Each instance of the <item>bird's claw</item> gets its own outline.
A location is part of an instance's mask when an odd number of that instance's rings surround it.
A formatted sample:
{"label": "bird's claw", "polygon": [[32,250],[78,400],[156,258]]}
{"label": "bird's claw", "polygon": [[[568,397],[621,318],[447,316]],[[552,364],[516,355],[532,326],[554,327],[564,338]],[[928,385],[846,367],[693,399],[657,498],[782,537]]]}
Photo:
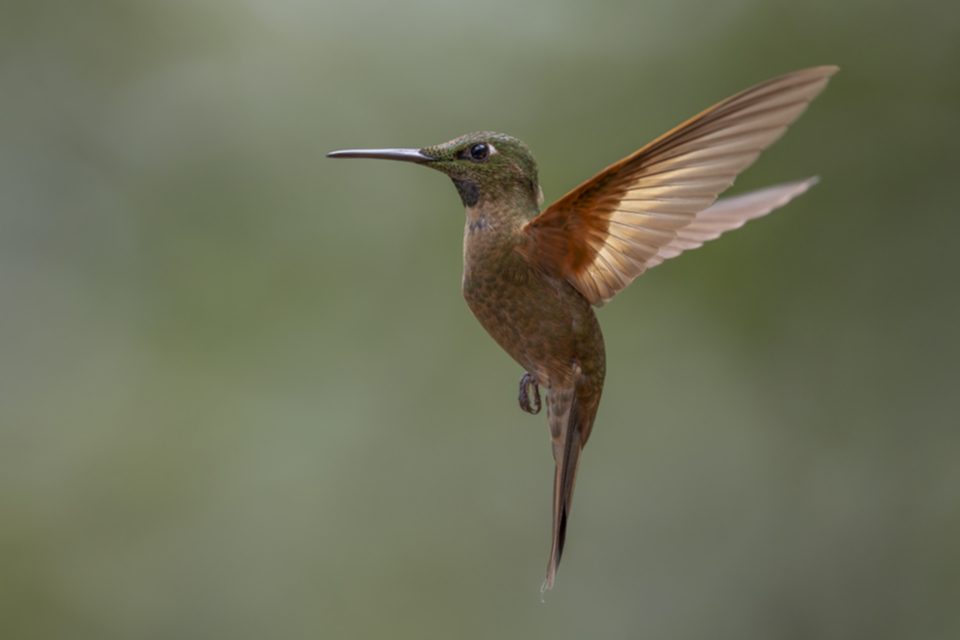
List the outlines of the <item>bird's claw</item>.
{"label": "bird's claw", "polygon": [[[520,381],[519,388],[519,403],[522,410],[535,415],[541,411],[541,400],[538,383],[529,372],[525,372]],[[531,385],[533,390],[532,397],[530,391]],[[531,404],[531,397],[533,401]]]}

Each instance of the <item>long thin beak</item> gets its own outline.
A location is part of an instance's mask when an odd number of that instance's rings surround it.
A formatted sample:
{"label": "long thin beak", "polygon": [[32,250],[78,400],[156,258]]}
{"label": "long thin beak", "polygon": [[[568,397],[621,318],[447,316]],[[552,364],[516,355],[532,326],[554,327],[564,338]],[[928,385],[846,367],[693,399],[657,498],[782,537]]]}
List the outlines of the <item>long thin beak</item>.
{"label": "long thin beak", "polygon": [[421,163],[431,161],[436,159],[423,154],[419,150],[413,149],[362,149],[360,150],[344,150],[329,152],[326,157],[331,158],[366,158],[385,159]]}

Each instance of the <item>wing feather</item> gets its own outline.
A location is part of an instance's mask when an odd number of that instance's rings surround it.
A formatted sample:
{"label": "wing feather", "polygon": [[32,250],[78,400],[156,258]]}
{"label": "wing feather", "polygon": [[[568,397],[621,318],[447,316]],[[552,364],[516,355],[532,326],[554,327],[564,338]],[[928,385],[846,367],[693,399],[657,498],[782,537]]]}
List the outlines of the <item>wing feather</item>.
{"label": "wing feather", "polygon": [[646,262],[647,269],[657,266],[665,260],[677,256],[683,251],[700,247],[706,242],[717,238],[723,233],[740,227],[748,221],[762,216],[786,204],[791,200],[805,192],[819,181],[814,177],[807,180],[779,185],[762,189],[737,196],[718,200],[714,205],[699,214],[694,221],[678,232],[676,238],[659,248],[657,255]]}
{"label": "wing feather", "polygon": [[602,306],[646,269],[774,209],[809,188],[811,181],[782,185],[714,204],[718,195],[732,184],[737,174],[753,163],[763,149],[775,142],[825,86],[837,67],[825,66],[803,70],[772,79],[718,103],[578,186],[524,226],[525,242],[518,250],[541,270],[566,279],[595,305]]}

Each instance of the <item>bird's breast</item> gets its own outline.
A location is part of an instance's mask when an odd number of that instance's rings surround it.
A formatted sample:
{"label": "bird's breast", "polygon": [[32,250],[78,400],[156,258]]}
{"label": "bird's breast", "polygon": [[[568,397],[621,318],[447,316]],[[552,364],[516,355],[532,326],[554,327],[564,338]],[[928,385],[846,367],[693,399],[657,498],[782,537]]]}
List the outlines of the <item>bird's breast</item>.
{"label": "bird's breast", "polygon": [[515,248],[516,243],[495,243],[478,236],[480,231],[471,232],[468,225],[465,240],[463,286],[463,295],[474,316],[499,345],[542,384],[550,386],[552,380],[566,378],[574,362],[603,361],[603,341],[596,318],[587,300],[568,283],[536,272]]}

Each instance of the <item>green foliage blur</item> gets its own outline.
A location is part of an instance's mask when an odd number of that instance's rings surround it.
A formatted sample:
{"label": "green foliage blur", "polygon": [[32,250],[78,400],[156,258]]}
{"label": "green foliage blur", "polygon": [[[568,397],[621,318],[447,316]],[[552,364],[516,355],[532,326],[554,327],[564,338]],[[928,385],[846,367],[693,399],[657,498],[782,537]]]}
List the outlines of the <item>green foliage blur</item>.
{"label": "green foliage blur", "polygon": [[[400,2],[272,0],[4,0],[0,5],[0,637],[13,639],[506,638],[800,638],[960,638],[960,4],[952,0],[771,2],[738,0]],[[842,70],[802,118],[738,180],[733,192],[820,174],[822,183],[788,207],[647,273],[598,313],[608,342],[608,382],[594,433],[584,454],[563,564],[554,591],[539,595],[549,548],[552,463],[545,417],[522,414],[515,399],[521,371],[475,323],[459,294],[463,213],[447,177],[409,164],[324,159],[335,148],[427,146],[476,130],[504,131],[525,141],[537,155],[547,202],[714,102],[783,72],[836,63]]]}

